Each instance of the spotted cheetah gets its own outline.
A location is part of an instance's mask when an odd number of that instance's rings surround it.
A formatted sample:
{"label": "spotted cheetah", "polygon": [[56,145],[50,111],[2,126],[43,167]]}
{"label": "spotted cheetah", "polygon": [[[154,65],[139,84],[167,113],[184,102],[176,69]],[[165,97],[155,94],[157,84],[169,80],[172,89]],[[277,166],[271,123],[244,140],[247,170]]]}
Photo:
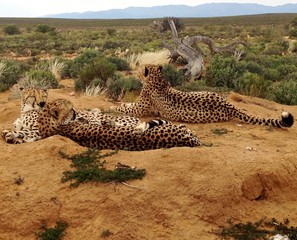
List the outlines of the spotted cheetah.
{"label": "spotted cheetah", "polygon": [[2,136],[7,143],[11,143],[16,144],[27,142],[31,142],[39,140],[40,138],[38,130],[38,114],[41,108],[45,106],[48,96],[48,90],[31,88],[20,88],[21,94],[21,113],[20,117],[15,120],[13,124],[13,130],[2,130]]}
{"label": "spotted cheetah", "polygon": [[40,112],[38,121],[39,123],[39,131],[42,138],[49,137],[53,135],[58,134],[69,138],[81,145],[92,148],[105,149],[123,149],[133,151],[139,151],[151,149],[165,148],[186,146],[193,147],[201,145],[201,143],[197,137],[188,129],[183,125],[176,125],[165,121],[161,121],[161,124],[156,121],[146,123],[152,127],[145,129],[132,127],[130,126],[121,126],[97,124],[93,122],[89,122],[77,117],[77,113],[70,101],[63,99],[57,99],[45,105],[47,106]]}
{"label": "spotted cheetah", "polygon": [[[39,127],[38,123],[39,113],[41,109],[45,106],[48,98],[48,90],[33,88],[20,88],[21,94],[21,116],[13,122],[13,130],[2,130],[2,136],[7,143],[18,144],[28,142],[33,142],[41,139],[39,132]],[[161,125],[168,122],[164,120],[157,120],[149,122],[143,122],[139,119],[134,117],[126,116],[116,116],[103,114],[100,109],[96,109],[84,110],[76,110],[76,117],[82,121],[99,125],[109,125],[120,126],[124,127],[127,126],[135,128],[143,131],[153,127],[157,125]]]}
{"label": "spotted cheetah", "polygon": [[[20,117],[16,119],[13,123],[13,130],[2,130],[2,136],[7,143],[18,144],[28,142],[33,142],[41,139],[38,129],[38,122],[39,112],[46,104],[48,97],[48,90],[44,89],[32,88],[20,88],[21,98],[21,112]],[[142,122],[137,118],[126,116],[111,116],[103,114],[100,109],[94,109],[77,111],[77,117],[90,122],[94,122],[98,124],[114,124],[120,126],[128,126],[126,125],[137,126]]]}
{"label": "spotted cheetah", "polygon": [[112,109],[118,112],[137,117],[147,116],[156,114],[166,119],[173,121],[195,123],[205,123],[235,120],[249,124],[266,125],[282,128],[287,128],[292,126],[295,120],[290,112],[283,112],[281,115],[281,119],[265,118],[250,115],[237,108],[220,95],[214,92],[183,92],[172,88],[169,82],[165,80],[162,74],[162,66],[146,65],[144,76],[147,78],[143,80],[143,87],[137,103],[125,103],[120,106],[113,106]]}

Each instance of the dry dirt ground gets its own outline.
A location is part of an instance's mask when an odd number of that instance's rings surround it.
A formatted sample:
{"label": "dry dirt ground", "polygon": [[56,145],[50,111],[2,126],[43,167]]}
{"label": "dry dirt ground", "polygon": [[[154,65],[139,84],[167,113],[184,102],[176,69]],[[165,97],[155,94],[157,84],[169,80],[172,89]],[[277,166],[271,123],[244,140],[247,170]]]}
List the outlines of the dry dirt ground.
{"label": "dry dirt ground", "polygon": [[[0,138],[0,239],[9,240],[27,240],[35,239],[35,234],[43,224],[52,227],[59,219],[70,223],[64,240],[99,240],[103,231],[108,230],[113,234],[106,239],[128,240],[133,239],[218,239],[212,232],[230,219],[236,222],[258,221],[264,217],[270,218],[274,217],[280,221],[288,217],[291,225],[297,226],[297,146],[297,125],[288,130],[267,128],[262,126],[240,125],[236,122],[227,123],[201,124],[186,124],[189,128],[195,131],[205,145],[201,147],[193,148],[187,147],[136,152],[122,151],[106,159],[110,169],[118,162],[146,169],[147,174],[143,180],[130,181],[128,184],[142,188],[134,188],[119,184],[84,184],[76,188],[70,188],[68,183],[60,183],[63,172],[70,169],[70,162],[59,155],[60,149],[69,154],[83,152],[84,148],[64,137],[54,136],[37,142],[18,145],[8,145]],[[278,117],[284,109],[297,116],[297,106],[287,106],[255,98],[242,96],[242,102],[231,102],[250,113],[266,117]],[[49,95],[50,100],[63,97],[72,101],[77,108],[99,108],[107,110],[113,104],[103,97],[70,96],[71,88],[65,87],[57,90],[50,90]],[[10,128],[14,120],[19,116],[20,100],[8,100],[11,92],[0,93],[0,130]],[[226,129],[228,133],[220,135],[214,133],[214,129]],[[25,178],[23,184],[17,186],[14,182],[17,177]]]}

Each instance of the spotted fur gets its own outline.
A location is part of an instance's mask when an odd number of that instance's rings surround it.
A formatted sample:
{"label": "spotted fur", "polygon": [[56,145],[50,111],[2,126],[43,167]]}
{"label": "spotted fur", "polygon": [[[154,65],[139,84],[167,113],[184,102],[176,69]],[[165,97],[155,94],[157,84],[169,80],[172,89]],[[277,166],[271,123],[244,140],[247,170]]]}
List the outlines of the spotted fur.
{"label": "spotted fur", "polygon": [[[138,151],[152,149],[186,146],[193,147],[201,145],[199,139],[188,129],[183,125],[176,125],[166,121],[158,120],[151,123],[144,124],[152,127],[144,128],[137,128],[133,126],[122,126],[97,124],[93,122],[89,122],[81,118],[77,118],[77,113],[73,107],[72,103],[64,99],[57,99],[47,104],[47,105],[40,113],[39,120],[39,131],[42,138],[45,138],[57,134],[59,134],[69,138],[81,145],[92,148],[105,149],[124,149],[134,151]],[[158,121],[162,122],[162,124],[158,124]]]}
{"label": "spotted fur", "polygon": [[138,101],[135,103],[122,104],[121,106],[112,107],[113,110],[132,116],[138,117],[154,115],[155,114],[172,121],[195,123],[202,123],[217,122],[235,120],[249,124],[266,125],[282,128],[287,128],[292,126],[294,122],[294,119],[292,114],[288,112],[283,112],[280,119],[266,118],[262,118],[257,116],[253,116],[237,108],[217,93],[211,92],[183,92],[172,88],[169,82],[165,80],[162,74],[162,66],[148,65],[145,68],[145,75],[146,79],[143,82],[143,87]]}
{"label": "spotted fur", "polygon": [[21,113],[20,117],[15,120],[13,124],[13,130],[2,130],[2,136],[7,143],[17,144],[27,142],[32,142],[40,139],[38,128],[38,115],[41,108],[45,106],[48,96],[48,92],[47,90],[31,88],[20,88],[21,94]]}
{"label": "spotted fur", "polygon": [[[7,143],[18,144],[28,142],[33,142],[41,139],[39,132],[39,128],[38,121],[40,111],[46,104],[48,96],[48,92],[47,90],[32,88],[21,88],[21,116],[14,121],[13,126],[13,130],[2,130],[2,136]],[[94,123],[98,125],[108,125],[137,127],[138,129],[146,130],[152,126],[145,124],[137,118],[128,116],[116,116],[103,114],[100,110],[95,108],[90,110],[82,110],[76,111],[77,119],[90,123]]]}

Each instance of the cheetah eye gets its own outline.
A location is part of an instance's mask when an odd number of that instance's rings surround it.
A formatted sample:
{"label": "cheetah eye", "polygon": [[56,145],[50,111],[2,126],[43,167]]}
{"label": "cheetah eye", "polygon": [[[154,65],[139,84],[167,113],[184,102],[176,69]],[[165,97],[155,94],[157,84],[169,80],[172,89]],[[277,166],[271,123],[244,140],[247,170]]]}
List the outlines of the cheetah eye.
{"label": "cheetah eye", "polygon": [[50,109],[50,112],[51,116],[52,116],[57,119],[58,117],[58,111],[55,109]]}
{"label": "cheetah eye", "polygon": [[149,70],[147,66],[145,68],[144,76],[147,77],[149,73]]}

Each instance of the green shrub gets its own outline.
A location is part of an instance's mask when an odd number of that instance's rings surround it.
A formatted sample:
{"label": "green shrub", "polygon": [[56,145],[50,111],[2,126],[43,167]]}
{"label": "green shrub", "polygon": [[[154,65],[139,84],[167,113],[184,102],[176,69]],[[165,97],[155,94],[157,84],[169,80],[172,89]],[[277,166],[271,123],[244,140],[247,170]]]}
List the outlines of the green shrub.
{"label": "green shrub", "polygon": [[109,36],[115,35],[116,33],[116,29],[112,28],[107,28],[106,31]]}
{"label": "green shrub", "polygon": [[263,67],[259,64],[253,61],[248,61],[247,63],[246,61],[245,67],[247,71],[252,73],[259,74],[259,75],[263,74]]}
{"label": "green shrub", "polygon": [[69,69],[71,77],[75,78],[78,77],[79,73],[84,67],[85,66],[94,61],[94,59],[98,58],[103,57],[102,53],[101,53],[98,51],[93,49],[89,49],[85,51],[73,60],[72,65],[70,65]]}
{"label": "green shrub", "polygon": [[251,73],[245,73],[243,76],[238,79],[235,83],[235,90],[238,91],[243,94],[246,95],[264,98],[268,97],[269,89],[270,85],[271,87],[271,82],[266,80],[261,76],[257,74]]}
{"label": "green shrub", "polygon": [[102,48],[105,50],[108,49],[115,49],[120,48],[125,49],[130,47],[131,45],[131,43],[126,41],[122,41],[110,40],[106,40],[103,44]]}
{"label": "green shrub", "polygon": [[285,78],[281,80],[286,80],[289,81],[287,80],[297,81],[297,72],[293,72],[291,73],[290,73],[284,77]]}
{"label": "green shrub", "polygon": [[1,70],[0,77],[0,92],[4,91],[8,89],[13,85],[16,84],[19,79],[25,70],[25,68],[24,64],[14,60],[2,60],[0,63],[0,72]]}
{"label": "green shrub", "polygon": [[290,74],[295,73],[297,72],[297,66],[289,64],[285,64],[287,65],[281,65],[277,67],[277,72],[278,70],[279,75],[282,79],[286,77],[286,76]]}
{"label": "green shrub", "polygon": [[[294,42],[292,48],[291,49],[292,53],[296,54],[297,52],[297,42]],[[296,38],[297,36],[297,29],[296,31]]]}
{"label": "green shrub", "polygon": [[59,221],[55,224],[57,225],[53,228],[49,228],[45,226],[42,226],[42,231],[36,233],[37,240],[61,240],[64,235],[65,235],[65,231],[68,226],[68,223],[64,221]]}
{"label": "green shrub", "polygon": [[126,79],[121,75],[119,74],[117,74],[115,75],[107,81],[107,93],[108,97],[115,101],[120,100],[124,95],[125,91],[130,87],[129,84],[126,83]]}
{"label": "green shrub", "polygon": [[264,69],[263,75],[264,79],[274,81],[279,81],[281,77],[279,74],[280,73],[276,70],[278,69],[271,68],[268,68]]}
{"label": "green shrub", "polygon": [[273,99],[275,101],[282,104],[293,105],[297,105],[297,81],[291,80],[287,81],[282,81],[274,84],[271,91],[272,91]]}
{"label": "green shrub", "polygon": [[4,27],[4,33],[8,35],[15,35],[20,34],[20,32],[19,28],[15,25],[7,25],[5,26]]}
{"label": "green shrub", "polygon": [[91,82],[95,79],[99,79],[103,82],[103,87],[106,86],[107,79],[113,76],[116,70],[116,66],[108,61],[106,58],[99,58],[94,62],[90,63],[84,67],[80,73],[79,74],[79,80],[77,81],[81,82],[80,85],[83,88],[78,88],[78,85],[75,86],[76,90],[85,90],[87,86],[91,84]]}
{"label": "green shrub", "polygon": [[44,89],[53,88],[57,88],[59,87],[59,83],[57,79],[55,77],[52,72],[44,70],[30,70],[30,71],[26,73],[25,77],[19,81],[19,85],[23,87],[29,87],[46,88]]}
{"label": "green shrub", "polygon": [[287,49],[286,49],[281,45],[277,43],[273,42],[273,43],[268,44],[263,52],[264,55],[277,55],[282,56],[283,53],[287,51]]}
{"label": "green shrub", "polygon": [[107,81],[107,93],[108,97],[115,101],[119,100],[123,98],[126,92],[133,91],[140,91],[142,87],[142,83],[138,80],[133,77],[125,77],[120,74],[117,74],[115,75]]}
{"label": "green shrub", "polygon": [[63,173],[62,182],[71,181],[76,181],[70,184],[71,187],[78,187],[80,183],[95,182],[104,182],[102,183],[111,182],[123,182],[134,179],[142,179],[146,173],[145,169],[134,169],[130,168],[122,169],[108,170],[105,168],[106,160],[101,160],[118,152],[115,151],[101,155],[99,150],[93,149],[89,149],[86,151],[72,156],[68,156],[64,153],[60,151],[60,155],[64,158],[66,158],[72,161],[71,167],[76,169],[73,171],[67,171]]}
{"label": "green shrub", "polygon": [[292,37],[297,37],[297,29],[294,29],[290,30],[289,36]]}
{"label": "green shrub", "polygon": [[38,26],[37,26],[35,31],[37,32],[44,33],[54,32],[55,30],[55,28],[53,27],[51,27],[45,24],[38,24]]}
{"label": "green shrub", "polygon": [[180,86],[184,81],[185,83],[186,78],[182,71],[178,71],[173,65],[167,64],[165,65],[164,66],[162,72],[164,76],[165,79],[170,82],[173,87],[178,86]]}
{"label": "green shrub", "polygon": [[224,92],[228,91],[228,89],[223,87],[211,87],[207,85],[206,79],[197,80],[193,80],[193,78],[191,81],[185,82],[181,85],[176,87],[178,90],[187,92],[194,91],[207,91],[220,92]]}
{"label": "green shrub", "polygon": [[113,56],[114,57],[109,57],[107,58],[109,62],[110,62],[116,66],[116,70],[119,71],[127,71],[131,70],[129,63],[125,60],[121,58]]}
{"label": "green shrub", "polygon": [[230,57],[223,57],[218,55],[213,58],[213,59],[212,63],[207,67],[206,72],[206,77],[207,83],[209,86],[216,87],[225,87],[233,89],[235,87],[234,83],[236,82],[238,78],[242,76],[246,70],[244,68],[242,63],[235,60],[234,58]]}

